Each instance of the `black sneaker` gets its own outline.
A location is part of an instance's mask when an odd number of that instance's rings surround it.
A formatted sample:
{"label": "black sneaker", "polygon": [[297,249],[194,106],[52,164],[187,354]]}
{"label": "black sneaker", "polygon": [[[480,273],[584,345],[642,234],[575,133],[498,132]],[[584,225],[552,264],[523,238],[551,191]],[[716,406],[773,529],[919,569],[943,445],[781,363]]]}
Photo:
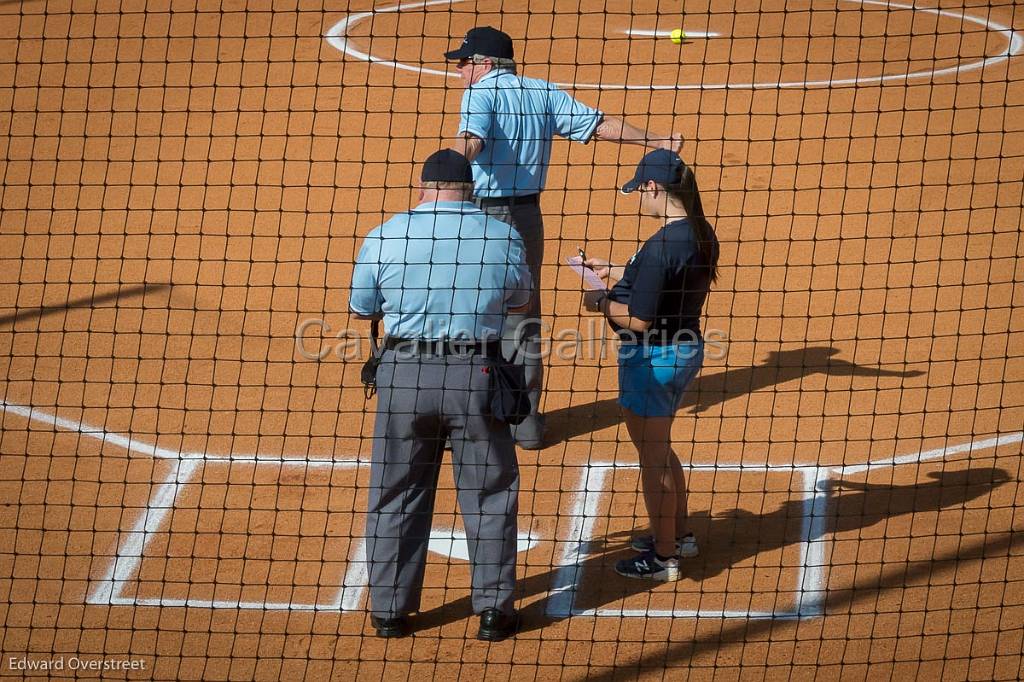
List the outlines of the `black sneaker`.
{"label": "black sneaker", "polygon": [[514,611],[510,614],[503,613],[497,609],[491,608],[483,611],[480,615],[480,623],[477,638],[481,640],[495,642],[501,641],[515,635],[520,625],[520,617],[518,612]]}
{"label": "black sneaker", "polygon": [[400,638],[409,634],[409,623],[407,618],[402,616],[387,618],[382,618],[375,615],[371,615],[371,623],[375,629],[377,637],[386,638]]}
{"label": "black sneaker", "polygon": [[679,561],[675,556],[664,560],[658,559],[654,551],[648,551],[631,558],[617,562],[614,570],[620,575],[631,578],[646,579],[667,582],[676,581],[680,579]]}

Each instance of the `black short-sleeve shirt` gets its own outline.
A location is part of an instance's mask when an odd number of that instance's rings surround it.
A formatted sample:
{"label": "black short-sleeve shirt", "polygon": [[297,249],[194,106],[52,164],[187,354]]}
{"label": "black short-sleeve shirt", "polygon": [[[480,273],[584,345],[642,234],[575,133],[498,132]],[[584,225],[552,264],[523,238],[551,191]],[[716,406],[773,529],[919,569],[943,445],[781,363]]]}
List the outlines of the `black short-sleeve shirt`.
{"label": "black short-sleeve shirt", "polygon": [[[638,340],[658,345],[690,340],[700,335],[700,318],[711,284],[709,263],[698,250],[698,239],[693,227],[687,219],[680,219],[667,224],[645,242],[625,267],[623,278],[610,290],[609,299],[627,305],[630,316],[652,323],[645,339]],[[637,338],[632,332],[612,322],[611,327],[625,339]],[[712,248],[717,255],[718,242],[712,229]]]}

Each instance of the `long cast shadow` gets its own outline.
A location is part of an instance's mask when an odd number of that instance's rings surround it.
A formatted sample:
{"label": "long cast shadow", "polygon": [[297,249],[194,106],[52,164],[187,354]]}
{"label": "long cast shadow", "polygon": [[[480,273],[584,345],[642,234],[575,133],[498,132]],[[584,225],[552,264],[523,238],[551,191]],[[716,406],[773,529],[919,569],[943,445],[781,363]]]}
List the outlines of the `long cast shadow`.
{"label": "long cast shadow", "polygon": [[[904,588],[909,585],[934,585],[933,576],[943,576],[942,584],[949,584],[949,574],[955,571],[961,561],[977,561],[987,557],[1019,556],[1024,549],[1024,533],[1011,528],[1001,533],[984,533],[977,541],[960,543],[955,550],[939,554],[923,559],[882,565],[880,574],[876,579],[866,572],[859,572],[852,583],[829,589],[822,605],[825,613],[844,614],[877,611],[878,597],[887,590]],[[638,659],[621,666],[606,666],[599,670],[588,671],[587,682],[611,682],[622,679],[628,674],[632,679],[644,671],[657,671],[664,679],[675,666],[682,668],[697,657],[715,654],[724,646],[749,642],[773,641],[775,628],[784,628],[785,635],[779,638],[793,640],[795,627],[791,621],[737,619],[725,624],[713,635],[702,635],[691,641],[669,643],[664,651],[641,654]],[[863,642],[871,635],[858,637]]]}
{"label": "long cast shadow", "polygon": [[[770,352],[763,364],[732,369],[713,374],[699,374],[688,390],[682,406],[692,413],[697,414],[728,400],[779,384],[817,374],[836,376],[896,377],[906,378],[924,375],[920,370],[899,371],[861,365],[833,357],[842,351],[834,347],[820,346]],[[587,404],[553,410],[547,414],[549,444],[553,444],[619,424],[623,419],[617,399],[606,399]]]}
{"label": "long cast shadow", "polygon": [[148,293],[169,289],[172,285],[165,283],[143,283],[118,288],[108,292],[85,296],[57,304],[31,308],[17,309],[12,313],[0,315],[0,326],[13,325],[31,319],[37,319],[68,310],[81,307],[92,307],[113,301],[127,300]]}
{"label": "long cast shadow", "polygon": [[[702,544],[701,557],[684,562],[684,579],[700,582],[717,576],[738,563],[802,542],[870,527],[890,517],[933,511],[960,505],[989,493],[995,488],[1011,480],[1010,474],[1002,469],[982,467],[958,471],[929,473],[929,483],[901,485],[880,485],[835,481],[827,483],[827,491],[831,496],[824,525],[819,536],[809,536],[804,533],[806,509],[804,499],[791,499],[772,512],[758,515],[739,508],[713,517],[706,512],[691,515],[691,524]],[[614,571],[615,562],[632,554],[628,544],[632,531],[589,541],[581,549],[578,570],[567,572],[560,566],[552,566],[548,572],[528,576],[518,584],[517,597],[522,599],[554,591],[545,599],[536,600],[522,610],[524,631],[543,628],[560,619],[549,614],[549,603],[560,589],[573,591],[573,611],[588,611],[610,604],[616,609],[629,597],[649,591],[660,584],[620,577]],[[416,616],[414,625],[417,630],[438,627],[470,617],[472,613],[471,598],[467,596]],[[558,585],[571,572],[579,577],[579,585]]]}

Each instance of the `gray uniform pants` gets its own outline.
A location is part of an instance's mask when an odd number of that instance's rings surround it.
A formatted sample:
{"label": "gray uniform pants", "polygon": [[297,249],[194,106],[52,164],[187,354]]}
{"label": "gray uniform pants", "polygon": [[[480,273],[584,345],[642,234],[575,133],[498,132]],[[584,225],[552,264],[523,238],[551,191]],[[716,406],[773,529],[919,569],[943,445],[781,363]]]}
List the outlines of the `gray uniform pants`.
{"label": "gray uniform pants", "polygon": [[544,237],[543,218],[538,204],[514,204],[510,205],[480,206],[485,213],[511,225],[517,230],[523,240],[533,285],[533,293],[528,313],[507,315],[503,336],[503,353],[511,359],[517,340],[521,340],[521,349],[515,363],[525,365],[532,414],[521,423],[510,428],[516,441],[525,447],[538,448],[543,444],[545,421],[539,409],[543,382],[543,362],[540,339],[541,328],[540,309],[541,275],[544,252]]}
{"label": "gray uniform pants", "polygon": [[457,499],[465,528],[472,570],[472,602],[475,614],[492,607],[511,614],[514,599],[519,477],[515,449],[507,424],[489,418],[489,375],[486,370],[494,361],[472,352],[462,355],[432,356],[389,350],[384,352],[378,372],[378,402],[371,462],[371,476],[366,528],[371,610],[377,617],[394,617],[418,611],[419,607],[439,469],[446,439],[450,440]]}

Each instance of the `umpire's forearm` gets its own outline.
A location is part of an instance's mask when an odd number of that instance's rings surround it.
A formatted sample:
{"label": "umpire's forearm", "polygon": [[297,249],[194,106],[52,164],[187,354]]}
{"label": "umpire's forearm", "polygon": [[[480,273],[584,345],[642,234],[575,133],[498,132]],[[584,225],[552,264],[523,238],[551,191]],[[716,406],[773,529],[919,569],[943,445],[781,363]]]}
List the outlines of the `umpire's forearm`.
{"label": "umpire's forearm", "polygon": [[595,138],[599,140],[612,141],[629,144],[634,144],[647,147],[667,149],[671,151],[676,151],[682,143],[682,136],[678,134],[658,135],[634,126],[621,119],[606,116],[599,125],[595,132]]}
{"label": "umpire's forearm", "polygon": [[464,133],[457,136],[452,144],[451,149],[461,154],[471,161],[475,159],[482,150],[484,145],[481,139],[468,133]]}

